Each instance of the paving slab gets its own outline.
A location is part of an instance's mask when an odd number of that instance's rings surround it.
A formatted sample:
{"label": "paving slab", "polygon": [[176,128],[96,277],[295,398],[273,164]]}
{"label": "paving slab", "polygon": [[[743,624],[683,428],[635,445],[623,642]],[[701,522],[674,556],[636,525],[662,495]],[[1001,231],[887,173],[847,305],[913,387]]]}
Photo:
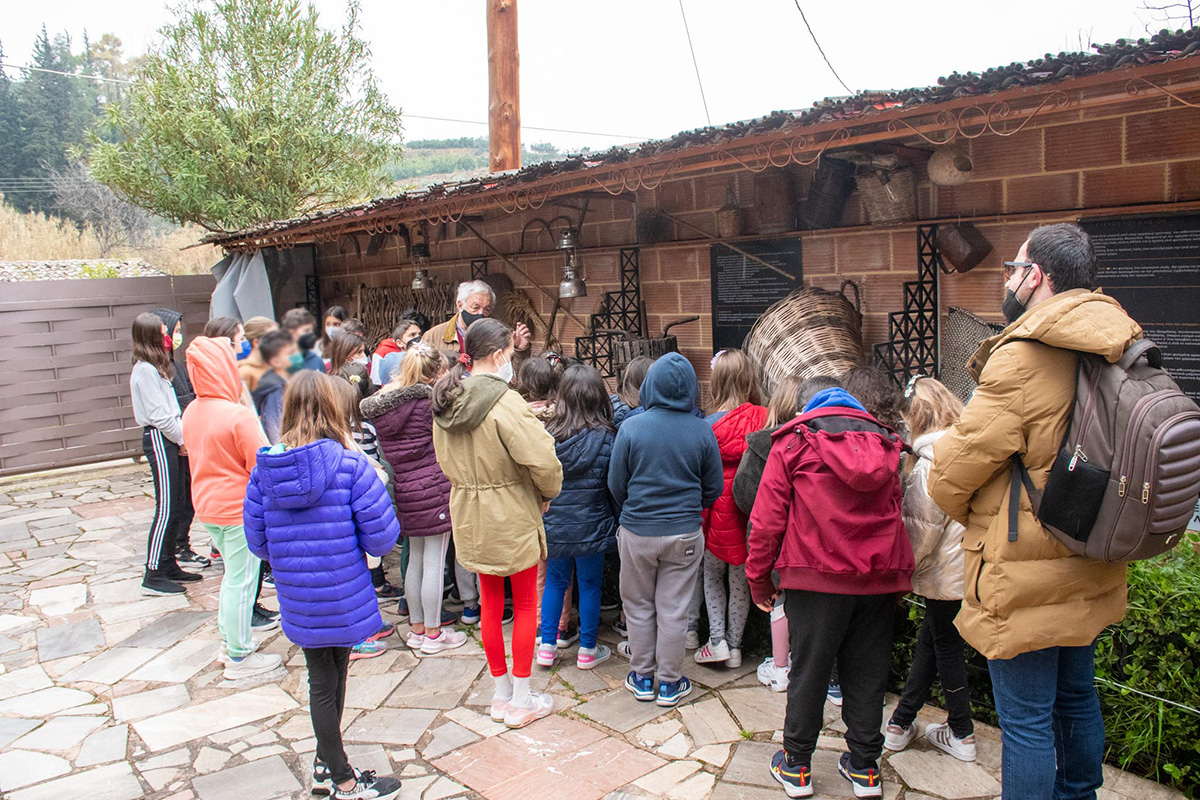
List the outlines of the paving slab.
{"label": "paving slab", "polygon": [[145,648],[118,647],[103,652],[65,674],[59,680],[64,683],[81,682],[89,682],[107,684],[115,684],[130,673],[161,653],[161,649]]}
{"label": "paving slab", "polygon": [[362,742],[398,745],[414,745],[434,721],[438,714],[437,709],[409,708],[384,708],[361,715],[349,725],[345,725],[344,739],[349,742]]}
{"label": "paving slab", "polygon": [[369,675],[349,675],[347,682],[345,704],[349,708],[374,709],[382,704],[408,674],[408,670],[402,670],[393,673]]}
{"label": "paving slab", "polygon": [[303,788],[281,757],[274,755],[251,763],[195,778],[191,785],[201,800],[227,800],[234,797],[251,797],[261,800],[278,797],[289,797]]}
{"label": "paving slab", "polygon": [[64,710],[92,703],[95,698],[90,693],[74,689],[59,687],[52,687],[15,697],[0,702],[0,714],[11,714],[24,717],[44,717],[63,712]]}
{"label": "paving slab", "polygon": [[476,741],[480,738],[476,733],[454,722],[446,722],[433,730],[431,739],[421,751],[422,757],[428,760],[433,759]]}
{"label": "paving slab", "polygon": [[29,593],[29,604],[36,607],[46,616],[50,617],[68,615],[87,602],[87,585],[83,583],[75,583],[54,587],[34,590]]}
{"label": "paving slab", "polygon": [[188,639],[172,647],[130,675],[131,680],[177,683],[185,682],[203,669],[213,664],[219,650],[219,642],[201,639]]}
{"label": "paving slab", "polygon": [[60,757],[38,752],[11,749],[0,753],[0,791],[6,792],[53,778],[68,773],[72,767],[68,761]]}
{"label": "paving slab", "polygon": [[114,717],[119,720],[135,720],[155,714],[161,714],[181,707],[189,703],[191,699],[187,687],[181,684],[118,697],[112,700]]}
{"label": "paving slab", "polygon": [[741,739],[740,728],[720,699],[716,697],[683,706],[680,710],[680,714],[690,736],[697,747],[701,747],[724,742],[735,742]]}
{"label": "paving slab", "polygon": [[[591,698],[573,709],[578,713],[619,732],[626,733],[665,714],[672,710],[660,707],[653,702],[639,702],[625,688],[618,688]],[[685,699],[685,703],[699,700],[700,689],[693,689],[692,695]]]}
{"label": "paving slab", "polygon": [[948,758],[936,751],[911,748],[890,756],[888,762],[910,788],[920,791],[936,794],[948,800],[960,800],[984,796],[990,797],[1000,793],[1001,787],[999,782],[980,765]]}
{"label": "paving slab", "polygon": [[786,693],[777,693],[760,686],[752,688],[737,688],[724,690],[721,694],[741,729],[754,732],[779,730],[783,727],[787,700]]}
{"label": "paving slab", "polygon": [[40,665],[34,665],[0,675],[0,700],[5,700],[10,698],[53,686],[53,682]]}
{"label": "paving slab", "polygon": [[[0,718],[0,750],[7,748],[12,742],[21,737],[41,724],[43,720],[33,719]],[[3,789],[3,780],[0,778],[0,789]]]}
{"label": "paving slab", "polygon": [[275,686],[262,686],[253,689],[133,722],[132,726],[151,751],[157,751],[270,716],[274,714],[296,708],[298,704],[287,693]]}
{"label": "paving slab", "polygon": [[479,675],[486,663],[481,659],[455,658],[434,658],[422,659],[384,704],[391,707],[452,709],[459,705],[463,697]]}
{"label": "paving slab", "polygon": [[13,746],[22,749],[55,752],[67,752],[75,748],[90,734],[106,724],[108,718],[92,716],[64,717],[60,716],[49,720],[43,725],[14,742]]}
{"label": "paving slab", "polygon": [[39,660],[44,662],[75,655],[86,653],[104,646],[105,641],[100,624],[96,619],[88,619],[77,622],[37,630],[37,643]]}
{"label": "paving slab", "polygon": [[125,759],[127,751],[128,735],[128,725],[123,724],[101,730],[92,734],[85,739],[75,760],[75,767],[86,767]]}
{"label": "paving slab", "polygon": [[722,782],[733,782],[778,789],[779,785],[772,776],[769,770],[772,756],[781,748],[777,744],[748,741],[744,741],[735,745],[733,756],[722,778]]}

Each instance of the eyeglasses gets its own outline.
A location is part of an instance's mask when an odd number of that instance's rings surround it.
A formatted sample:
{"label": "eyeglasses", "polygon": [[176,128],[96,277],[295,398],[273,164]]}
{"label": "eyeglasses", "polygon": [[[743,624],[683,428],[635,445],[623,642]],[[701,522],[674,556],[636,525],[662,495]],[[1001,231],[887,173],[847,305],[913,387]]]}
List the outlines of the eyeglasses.
{"label": "eyeglasses", "polygon": [[1023,261],[1003,261],[1004,273],[1004,278],[1006,282],[1012,277],[1016,269],[1033,267],[1038,266],[1036,263]]}

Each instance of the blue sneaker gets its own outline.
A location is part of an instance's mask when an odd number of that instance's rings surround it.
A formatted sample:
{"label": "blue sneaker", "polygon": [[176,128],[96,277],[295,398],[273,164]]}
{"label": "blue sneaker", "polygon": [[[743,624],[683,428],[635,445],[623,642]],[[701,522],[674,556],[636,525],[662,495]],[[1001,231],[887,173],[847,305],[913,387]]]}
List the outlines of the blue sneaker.
{"label": "blue sneaker", "polygon": [[837,706],[842,706],[843,700],[842,690],[840,684],[829,684],[827,690],[827,698],[829,702]]}
{"label": "blue sneaker", "polygon": [[810,766],[806,765],[789,765],[784,749],[780,750],[773,756],[770,769],[772,775],[783,787],[787,795],[792,798],[811,797],[814,791],[811,776]]}
{"label": "blue sneaker", "polygon": [[459,621],[464,625],[469,626],[479,625],[482,610],[477,604],[476,606],[468,606],[464,608]]}
{"label": "blue sneaker", "polygon": [[678,703],[692,691],[692,685],[689,679],[682,676],[678,681],[671,683],[660,683],[656,704],[661,707],[672,708],[678,705]]}
{"label": "blue sneaker", "polygon": [[454,626],[459,621],[460,615],[454,612],[443,609],[441,612],[440,623],[442,627]]}
{"label": "blue sneaker", "polygon": [[654,699],[653,677],[647,676],[642,676],[631,670],[627,676],[624,685],[634,696],[638,701],[647,702]]}
{"label": "blue sneaker", "polygon": [[838,766],[839,773],[851,783],[855,798],[876,798],[883,796],[881,777],[878,769],[872,768],[861,770],[854,770],[851,765],[851,757],[849,753],[843,753],[840,758]]}

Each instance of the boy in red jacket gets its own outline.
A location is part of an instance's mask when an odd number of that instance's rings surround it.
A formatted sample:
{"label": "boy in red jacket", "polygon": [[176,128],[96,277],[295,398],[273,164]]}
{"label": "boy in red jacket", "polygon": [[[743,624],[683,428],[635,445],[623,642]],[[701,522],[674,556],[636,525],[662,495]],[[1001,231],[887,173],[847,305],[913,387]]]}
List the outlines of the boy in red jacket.
{"label": "boy in red jacket", "polygon": [[[773,757],[771,771],[791,798],[813,795],[810,765],[822,722],[828,679],[834,665],[838,667],[844,698],[842,713],[849,752],[840,756],[839,773],[851,782],[855,797],[882,797],[878,760],[883,746],[882,713],[892,639],[893,610],[898,596],[910,590],[914,558],[901,516],[901,488],[897,471],[902,445],[895,432],[878,422],[843,388],[819,390],[804,406],[804,413],[776,431],[753,509],[746,571],[755,603],[768,612],[780,588],[786,590],[784,605],[791,632],[791,662],[783,749]],[[778,590],[771,577],[772,569],[780,575]]]}

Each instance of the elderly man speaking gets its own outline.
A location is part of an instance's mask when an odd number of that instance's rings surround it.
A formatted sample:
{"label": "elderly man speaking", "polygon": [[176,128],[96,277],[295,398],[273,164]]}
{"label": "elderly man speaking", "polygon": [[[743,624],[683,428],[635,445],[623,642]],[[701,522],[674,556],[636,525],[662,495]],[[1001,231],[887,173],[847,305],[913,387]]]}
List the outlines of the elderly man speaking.
{"label": "elderly man speaking", "polygon": [[[456,306],[458,311],[452,318],[429,329],[422,338],[422,342],[436,348],[460,355],[463,351],[463,343],[467,329],[476,320],[492,316],[496,298],[493,289],[481,279],[462,283],[458,286]],[[516,361],[520,362],[529,355],[531,334],[528,327],[522,322],[514,326],[513,341]]]}

